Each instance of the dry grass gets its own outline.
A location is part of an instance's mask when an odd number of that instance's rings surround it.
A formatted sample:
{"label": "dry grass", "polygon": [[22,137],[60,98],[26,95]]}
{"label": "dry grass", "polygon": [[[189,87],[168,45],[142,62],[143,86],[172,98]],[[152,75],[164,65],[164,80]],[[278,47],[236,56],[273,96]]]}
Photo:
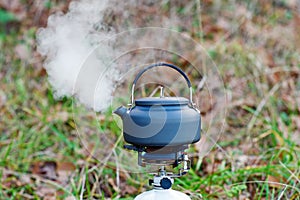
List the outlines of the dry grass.
{"label": "dry grass", "polygon": [[[199,193],[205,199],[300,199],[300,171],[299,153],[300,149],[300,71],[299,14],[294,1],[239,1],[218,3],[207,0],[194,5],[196,10],[201,11],[201,18],[195,15],[195,28],[186,31],[205,46],[220,70],[229,99],[225,130],[213,150],[202,161],[195,157],[193,167],[189,175],[177,180],[175,188],[190,194],[192,198],[199,199]],[[44,197],[49,199],[112,198],[131,198],[146,188],[146,178],[141,175],[127,173],[119,169],[114,159],[114,154],[123,143],[119,140],[112,152],[105,153],[106,163],[101,163],[85,151],[77,136],[72,115],[82,114],[82,107],[77,107],[73,110],[71,99],[53,100],[51,88],[47,82],[47,76],[42,66],[42,58],[35,52],[35,32],[39,26],[44,26],[49,13],[59,10],[66,10],[67,2],[48,1],[48,4],[36,4],[32,1],[20,1],[13,7],[8,7],[5,2],[0,4],[0,82],[0,179],[0,199],[40,199]],[[116,141],[121,138],[119,131],[109,115],[100,115],[101,129],[112,135]],[[184,10],[178,2],[178,10],[184,15]],[[97,119],[92,119],[90,124],[97,123]]]}

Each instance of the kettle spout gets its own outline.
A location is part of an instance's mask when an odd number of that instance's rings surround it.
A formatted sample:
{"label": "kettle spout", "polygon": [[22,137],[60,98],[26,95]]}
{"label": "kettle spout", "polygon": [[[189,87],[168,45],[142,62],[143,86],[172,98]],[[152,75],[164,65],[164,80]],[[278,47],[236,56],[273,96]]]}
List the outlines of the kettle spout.
{"label": "kettle spout", "polygon": [[127,109],[126,107],[122,106],[120,106],[120,107],[116,109],[113,113],[114,113],[116,114],[122,118],[126,115]]}

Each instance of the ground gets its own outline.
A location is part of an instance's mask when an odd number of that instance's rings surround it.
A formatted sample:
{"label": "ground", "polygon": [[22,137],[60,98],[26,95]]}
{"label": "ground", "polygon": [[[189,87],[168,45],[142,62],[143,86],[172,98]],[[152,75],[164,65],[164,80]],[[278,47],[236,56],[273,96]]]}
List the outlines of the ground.
{"label": "ground", "polygon": [[[185,21],[184,17],[180,18],[185,26],[177,27],[179,31],[190,35],[204,46],[218,67],[227,94],[226,119],[223,132],[213,149],[204,157],[197,156],[200,150],[195,144],[192,148],[193,163],[189,174],[175,181],[175,188],[189,195],[194,199],[229,199],[300,199],[300,114],[300,4],[297,0],[255,1],[221,1],[205,0],[199,2],[177,1],[173,4],[181,17],[193,10],[195,21]],[[38,28],[46,26],[48,16],[57,11],[67,12],[69,1],[60,1],[2,0],[0,4],[0,109],[0,199],[110,199],[130,199],[148,188],[147,179],[144,175],[118,171],[114,164],[108,161],[103,164],[89,154],[76,135],[73,114],[80,114],[82,107],[73,108],[73,98],[54,99],[53,90],[47,79],[47,74],[43,66],[43,58],[36,52],[36,32]],[[111,115],[99,114],[101,129],[118,139],[121,135],[114,123]],[[204,117],[215,109],[213,105],[200,104]],[[141,12],[156,13],[156,4],[147,4]],[[115,17],[108,15],[109,22],[113,25],[120,22],[114,21]],[[190,75],[193,81],[199,83],[201,77]],[[169,1],[165,1],[167,10]],[[111,152],[107,152],[107,157],[111,156]],[[136,17],[132,20],[143,20]],[[96,122],[90,119],[91,124]]]}

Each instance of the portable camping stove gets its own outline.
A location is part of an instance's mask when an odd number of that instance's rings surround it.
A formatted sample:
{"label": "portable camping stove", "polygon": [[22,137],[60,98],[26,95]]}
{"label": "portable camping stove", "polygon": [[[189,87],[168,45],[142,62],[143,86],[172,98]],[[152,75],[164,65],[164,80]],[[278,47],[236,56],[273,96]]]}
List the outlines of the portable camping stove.
{"label": "portable camping stove", "polygon": [[[200,141],[201,121],[200,111],[196,108],[192,98],[192,86],[190,81],[186,74],[178,67],[174,65],[166,63],[158,63],[149,66],[139,72],[134,81],[132,87],[131,102],[128,108],[121,106],[114,112],[122,118],[123,126],[123,134],[125,141],[130,144],[123,147],[128,150],[132,150],[138,152],[138,165],[143,166],[150,165],[158,167],[158,172],[154,174],[154,178],[149,181],[150,185],[153,186],[153,190],[141,194],[136,197],[136,200],[159,199],[190,199],[187,195],[171,189],[174,179],[187,173],[190,168],[190,160],[185,152],[189,147],[190,144]],[[134,99],[134,92],[136,83],[143,73],[152,68],[160,66],[164,66],[174,69],[182,75],[185,79],[189,88],[191,98],[187,99],[182,97],[164,97],[163,87],[161,87],[160,97],[149,97],[138,99]],[[165,169],[170,166],[174,168],[178,168],[178,173],[170,173]]]}

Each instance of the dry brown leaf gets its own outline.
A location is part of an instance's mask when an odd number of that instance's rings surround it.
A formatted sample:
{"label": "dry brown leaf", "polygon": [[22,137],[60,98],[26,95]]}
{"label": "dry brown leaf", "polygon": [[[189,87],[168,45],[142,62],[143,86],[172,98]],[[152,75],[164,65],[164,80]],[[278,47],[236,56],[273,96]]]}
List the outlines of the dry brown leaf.
{"label": "dry brown leaf", "polygon": [[133,186],[126,184],[125,180],[123,183],[122,181],[120,188],[121,186],[121,196],[129,195],[134,194],[136,194],[138,192],[137,188],[136,188]]}
{"label": "dry brown leaf", "polygon": [[73,163],[69,162],[60,162],[49,161],[45,162],[37,162],[31,165],[31,171],[33,174],[37,174],[45,178],[52,180],[54,180],[64,185],[65,184],[67,184],[69,180],[69,178],[76,168],[76,167]]}
{"label": "dry brown leaf", "polygon": [[124,189],[122,189],[121,194],[123,196],[125,196],[126,194],[130,194],[128,195],[132,194],[136,194],[137,192],[137,188],[136,188],[132,186],[126,185]]}
{"label": "dry brown leaf", "polygon": [[276,177],[269,175],[267,178],[268,183],[270,187],[279,188],[283,187],[279,184],[281,183],[278,177]]}
{"label": "dry brown leaf", "polygon": [[57,166],[56,162],[51,161],[47,161],[45,162],[37,162],[32,164],[31,167],[31,171],[33,174],[37,174],[43,176],[43,177],[51,180],[55,180],[57,179],[57,175],[56,170]]}
{"label": "dry brown leaf", "polygon": [[216,102],[216,98],[209,93],[209,91],[205,90],[202,91],[196,95],[196,99],[195,101],[198,105],[200,109],[202,114],[205,114],[212,110]]}
{"label": "dry brown leaf", "polygon": [[45,200],[55,200],[56,198],[56,189],[50,187],[42,186],[38,188],[36,194],[37,192],[37,195],[41,197]]}
{"label": "dry brown leaf", "polygon": [[75,171],[76,167],[73,163],[69,162],[58,162],[57,165],[57,174],[58,176],[57,181],[63,184],[67,184],[69,181],[69,179],[72,173]]}
{"label": "dry brown leaf", "polygon": [[19,187],[23,185],[20,180],[18,180],[15,176],[11,174],[7,174],[7,177],[2,181],[2,185],[7,188]]}
{"label": "dry brown leaf", "polygon": [[219,33],[225,31],[222,26],[209,24],[205,26],[204,27],[204,32],[206,35],[210,34],[214,34]]}
{"label": "dry brown leaf", "polygon": [[111,185],[113,189],[117,192],[119,192],[120,189],[119,189],[112,178],[110,178],[109,177],[108,182],[110,185],[110,187]]}
{"label": "dry brown leaf", "polygon": [[42,175],[46,178],[50,179],[51,180],[55,180],[57,179],[57,175],[56,170],[57,166],[56,162],[48,161],[46,162],[40,167],[40,171]]}
{"label": "dry brown leaf", "polygon": [[58,162],[57,165],[57,170],[60,171],[73,171],[77,168],[76,167],[72,162]]}
{"label": "dry brown leaf", "polygon": [[113,194],[109,187],[105,184],[101,184],[100,182],[100,185],[101,191],[102,189],[105,195],[105,197],[111,197]]}

